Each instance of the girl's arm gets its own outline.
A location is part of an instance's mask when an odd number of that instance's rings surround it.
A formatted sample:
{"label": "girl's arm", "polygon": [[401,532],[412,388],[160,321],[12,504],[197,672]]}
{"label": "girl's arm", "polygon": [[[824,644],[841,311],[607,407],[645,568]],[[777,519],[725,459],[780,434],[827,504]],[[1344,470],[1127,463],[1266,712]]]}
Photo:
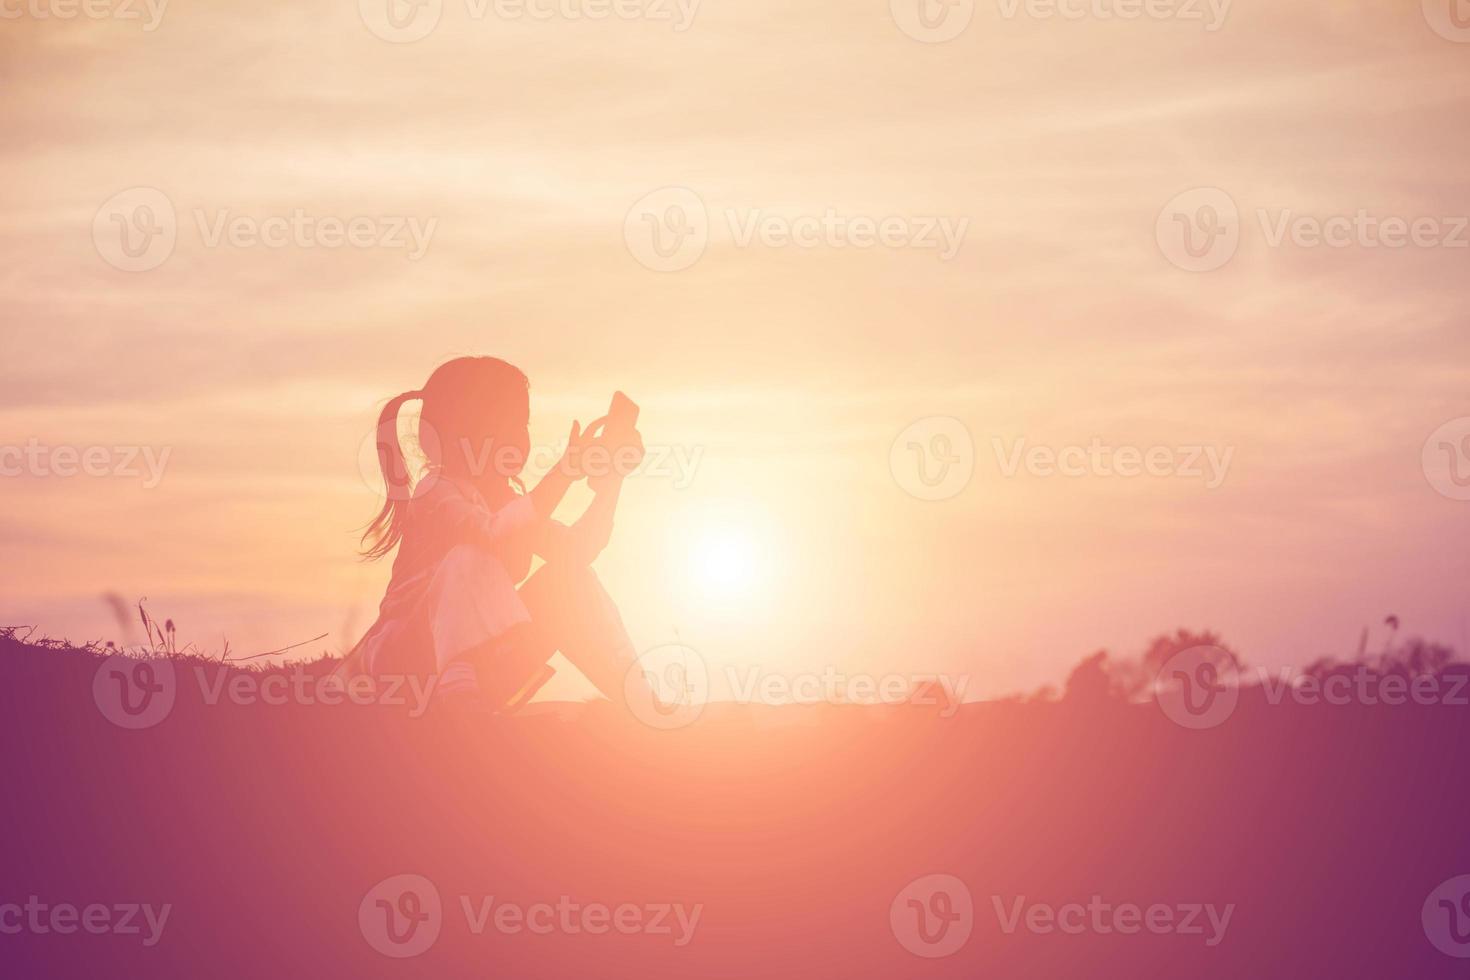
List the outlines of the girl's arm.
{"label": "girl's arm", "polygon": [[422,521],[451,542],[473,542],[496,553],[514,536],[537,523],[537,516],[530,496],[517,498],[494,512],[474,503],[449,481],[443,480],[414,504],[420,511]]}
{"label": "girl's arm", "polygon": [[577,468],[577,463],[590,440],[584,435],[579,422],[573,422],[569,436],[567,449],[563,456],[527,495],[531,501],[536,517],[542,520],[549,519],[573,483],[584,476]]}
{"label": "girl's arm", "polygon": [[610,541],[616,511],[625,477],[641,463],[643,452],[642,436],[635,431],[630,440],[617,455],[621,465],[613,471],[590,478],[595,494],[592,504],[571,527],[550,523],[540,537],[536,550],[546,561],[556,560],[579,564],[589,564],[598,557]]}
{"label": "girl's arm", "polygon": [[564,564],[587,565],[597,558],[610,540],[614,515],[621,484],[617,488],[605,489],[598,492],[593,501],[573,525],[569,526],[552,521],[547,523],[536,536],[535,552],[546,561]]}
{"label": "girl's arm", "polygon": [[525,529],[553,524],[548,518],[562,500],[569,487],[584,475],[572,464],[579,458],[587,440],[579,425],[573,422],[566,453],[532,490],[493,511],[477,506],[447,483],[430,491],[421,505],[426,508],[427,520],[445,530],[451,540],[472,540],[495,552]]}

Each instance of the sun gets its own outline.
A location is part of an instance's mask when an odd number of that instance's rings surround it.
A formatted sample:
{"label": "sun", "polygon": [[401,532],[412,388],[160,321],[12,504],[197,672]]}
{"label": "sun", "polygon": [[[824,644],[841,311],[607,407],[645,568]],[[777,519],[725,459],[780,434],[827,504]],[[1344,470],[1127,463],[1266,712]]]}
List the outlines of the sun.
{"label": "sun", "polygon": [[693,509],[680,516],[678,536],[678,573],[687,596],[703,606],[721,608],[748,607],[757,599],[770,576],[772,559],[769,536],[756,514],[735,504],[725,502]]}
{"label": "sun", "polygon": [[757,569],[756,548],[749,535],[736,528],[712,527],[697,533],[691,544],[689,560],[694,581],[700,591],[710,597],[733,598],[749,595],[754,585]]}

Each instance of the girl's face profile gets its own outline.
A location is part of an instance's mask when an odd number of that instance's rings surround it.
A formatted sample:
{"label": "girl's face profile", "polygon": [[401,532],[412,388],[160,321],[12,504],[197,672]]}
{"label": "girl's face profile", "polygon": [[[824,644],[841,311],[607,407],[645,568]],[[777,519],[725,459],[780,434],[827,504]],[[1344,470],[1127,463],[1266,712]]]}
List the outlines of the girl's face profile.
{"label": "girl's face profile", "polygon": [[519,475],[525,469],[530,449],[529,424],[529,396],[524,390],[508,392],[501,390],[480,399],[467,420],[471,432],[468,439],[472,473],[508,479]]}
{"label": "girl's face profile", "polygon": [[525,469],[529,454],[529,395],[523,386],[510,386],[496,373],[461,378],[459,385],[433,401],[432,411],[425,409],[433,434],[442,447],[442,460],[445,471],[472,479],[508,479],[516,477]]}
{"label": "girl's face profile", "polygon": [[505,425],[505,429],[500,436],[502,451],[497,455],[501,468],[501,475],[508,477],[520,475],[525,466],[530,448],[529,425],[529,396],[521,395]]}

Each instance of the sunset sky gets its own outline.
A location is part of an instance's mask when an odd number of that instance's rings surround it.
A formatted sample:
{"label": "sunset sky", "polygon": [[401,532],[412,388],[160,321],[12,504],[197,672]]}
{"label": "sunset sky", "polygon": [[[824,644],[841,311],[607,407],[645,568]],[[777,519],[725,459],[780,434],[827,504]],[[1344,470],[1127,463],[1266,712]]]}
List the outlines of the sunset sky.
{"label": "sunset sky", "polygon": [[[1296,663],[1355,650],[1362,628],[1397,613],[1405,630],[1464,648],[1470,503],[1438,490],[1422,459],[1430,434],[1470,414],[1469,211],[1470,28],[1433,20],[1434,1],[1235,2],[1215,31],[1197,19],[1097,17],[1098,0],[1074,20],[983,1],[959,35],[938,44],[904,31],[903,0],[702,0],[685,24],[674,2],[632,4],[673,18],[513,17],[454,0],[419,41],[376,37],[373,0],[295,4],[173,0],[156,20],[39,18],[28,0],[0,19],[1,444],[139,449],[141,475],[59,476],[30,467],[2,479],[0,619],[76,640],[120,636],[102,594],[141,598],[201,648],[256,653],[330,633],[304,652],[338,649],[369,625],[389,568],[355,561],[357,532],[379,505],[361,464],[377,408],[456,353],[501,355],[531,376],[534,439],[550,447],[621,388],[642,404],[645,442],[693,472],[633,478],[602,574],[639,646],[686,642],[720,670],[969,673],[972,698],[1052,684],[1096,648],[1134,655],[1157,632],[1212,627],[1254,664]],[[1202,447],[1229,463],[1216,482],[1202,476],[1006,473],[1015,444],[1046,447]],[[107,202],[135,187],[161,194],[173,209],[177,244],[157,266],[130,272],[109,259]],[[1193,272],[1167,239],[1170,201],[1202,187],[1238,206],[1238,250],[1217,269]],[[214,231],[295,214],[431,229],[423,249],[290,239],[276,248]],[[1283,219],[1434,219],[1438,244],[1272,242]],[[974,475],[946,500],[918,500],[900,432],[929,447],[939,418],[960,420],[974,450],[948,443]],[[708,246],[675,272],[652,268],[638,202],[698,201]],[[848,226],[799,245],[760,231],[831,213]],[[921,246],[927,226],[965,229],[956,253]],[[861,226],[888,220],[894,242],[860,246]],[[152,486],[143,450],[167,463]],[[552,696],[583,693],[564,676]]]}

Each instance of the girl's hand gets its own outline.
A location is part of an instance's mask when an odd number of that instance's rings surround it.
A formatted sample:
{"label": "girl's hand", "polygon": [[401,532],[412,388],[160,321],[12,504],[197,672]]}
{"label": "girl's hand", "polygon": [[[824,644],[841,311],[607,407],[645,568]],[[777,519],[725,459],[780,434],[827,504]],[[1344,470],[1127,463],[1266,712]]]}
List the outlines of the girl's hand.
{"label": "girl's hand", "polygon": [[586,430],[582,429],[579,421],[574,421],[569,432],[566,448],[555,469],[562,473],[574,482],[587,476],[583,469],[583,462],[588,448],[596,442],[592,434],[594,430],[591,426]]}
{"label": "girl's hand", "polygon": [[635,429],[614,444],[600,439],[599,472],[589,475],[588,484],[597,493],[618,487],[625,478],[639,468],[645,456],[645,448],[640,432]]}

